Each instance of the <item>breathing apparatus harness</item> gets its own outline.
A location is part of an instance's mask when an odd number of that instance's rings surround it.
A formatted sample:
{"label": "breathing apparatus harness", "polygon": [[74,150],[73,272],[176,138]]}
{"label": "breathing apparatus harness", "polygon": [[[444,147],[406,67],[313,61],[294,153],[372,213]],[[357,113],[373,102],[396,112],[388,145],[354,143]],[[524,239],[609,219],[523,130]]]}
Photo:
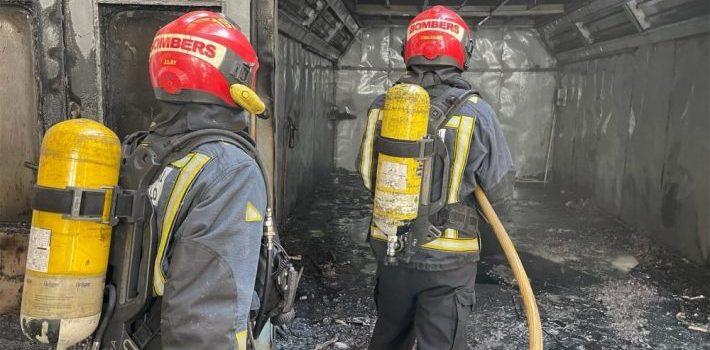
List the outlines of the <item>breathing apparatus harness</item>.
{"label": "breathing apparatus harness", "polygon": [[[469,84],[462,79],[459,74],[441,74],[435,71],[421,72],[410,71],[397,83],[412,83],[421,84],[426,78],[431,85],[441,83],[449,85],[443,94],[431,100],[428,122],[427,135],[419,141],[396,140],[379,135],[375,136],[373,153],[405,158],[416,158],[422,162],[422,182],[416,218],[397,228],[397,241],[395,246],[388,242],[386,264],[394,265],[401,261],[407,264],[415,253],[417,248],[440,237],[445,229],[454,229],[467,234],[474,235],[477,229],[478,217],[475,210],[459,202],[447,203],[450,169],[451,171],[451,157],[443,140],[437,136],[438,130],[446,125],[456,111],[472,96],[479,95],[478,91],[471,89]],[[434,188],[433,177],[436,171],[435,162],[442,164],[440,172],[441,180],[439,188]],[[372,183],[376,183],[376,172],[372,172]],[[432,194],[438,194],[438,198],[432,198]]]}
{"label": "breathing apparatus harness", "polygon": [[152,267],[158,240],[156,215],[148,199],[148,188],[159,172],[168,164],[183,157],[201,145],[213,142],[225,142],[240,148],[257,162],[267,188],[267,205],[255,289],[259,307],[253,311],[249,325],[250,339],[257,338],[269,319],[275,325],[285,324],[294,318],[295,312],[293,307],[296,291],[301,274],[293,266],[289,257],[281,245],[273,221],[271,194],[264,166],[259,157],[254,141],[244,131],[234,132],[222,129],[203,129],[170,137],[153,139],[148,131],[139,132],[129,135],[124,142],[120,187],[114,190],[112,220],[115,224],[110,265],[113,273],[107,280],[107,302],[97,331],[94,335],[93,349],[104,348],[144,349],[159,332],[159,304],[151,293]]}

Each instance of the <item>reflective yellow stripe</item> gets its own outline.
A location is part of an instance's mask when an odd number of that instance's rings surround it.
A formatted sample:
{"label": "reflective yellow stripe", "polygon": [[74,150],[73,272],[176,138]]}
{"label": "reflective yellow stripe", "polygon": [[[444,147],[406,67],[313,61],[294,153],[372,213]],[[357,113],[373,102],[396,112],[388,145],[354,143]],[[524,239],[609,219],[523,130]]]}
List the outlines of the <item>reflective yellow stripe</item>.
{"label": "reflective yellow stripe", "polygon": [[423,245],[422,248],[430,249],[453,252],[475,252],[479,251],[479,245],[478,238],[438,238],[433,241]]}
{"label": "reflective yellow stripe", "polygon": [[236,332],[235,335],[237,347],[235,348],[238,350],[246,350],[247,348],[247,330],[242,330],[244,331]]}
{"label": "reflective yellow stripe", "polygon": [[154,270],[153,287],[155,295],[159,296],[163,295],[165,279],[166,279],[161,266],[166,253],[166,247],[172,235],[174,222],[186,193],[196,177],[211,158],[208,156],[198,153],[191,153],[183,158],[170,164],[181,169],[170,195],[167,205],[163,221],[158,250],[154,264]]}
{"label": "reflective yellow stripe", "polygon": [[475,120],[473,117],[461,116],[457,129],[457,138],[454,147],[454,160],[450,176],[448,196],[448,203],[455,203],[459,201],[459,192],[463,174],[467,163],[469,151]]}
{"label": "reflective yellow stripe", "polygon": [[[478,238],[447,238],[443,237],[434,240],[426,244],[422,245],[422,248],[452,252],[476,252],[480,250]],[[383,233],[375,226],[371,226],[371,237],[378,240],[387,241],[387,236]]]}
{"label": "reflective yellow stripe", "polygon": [[446,125],[446,127],[454,128],[458,128],[461,118],[460,116],[452,116],[449,120]]}
{"label": "reflective yellow stripe", "polygon": [[365,187],[368,189],[372,189],[371,178],[373,154],[374,136],[377,122],[381,117],[381,109],[371,109],[368,115],[368,118],[365,135],[361,148],[361,152],[360,172],[364,182]]}
{"label": "reflective yellow stripe", "polygon": [[[454,153],[453,164],[450,175],[448,195],[448,204],[459,202],[460,188],[464,172],[468,159],[471,141],[475,124],[475,118],[466,116],[454,116],[447,124],[448,127],[457,127],[457,138],[454,147]],[[458,231],[453,229],[445,229],[443,237],[453,239],[458,238]]]}

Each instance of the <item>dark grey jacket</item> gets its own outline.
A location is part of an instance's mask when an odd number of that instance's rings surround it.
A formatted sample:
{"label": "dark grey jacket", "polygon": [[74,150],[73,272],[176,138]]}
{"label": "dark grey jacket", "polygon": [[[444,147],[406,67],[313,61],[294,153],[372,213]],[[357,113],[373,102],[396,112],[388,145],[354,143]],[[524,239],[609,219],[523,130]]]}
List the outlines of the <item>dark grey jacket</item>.
{"label": "dark grey jacket", "polygon": [[[452,169],[448,192],[449,202],[460,202],[471,207],[476,207],[473,191],[480,184],[495,204],[512,193],[512,158],[495,113],[490,105],[478,96],[474,96],[453,112],[451,121],[436,133],[443,140],[451,156]],[[467,236],[457,231],[447,230],[442,237],[418,249],[408,267],[429,271],[453,269],[478,260],[480,249],[479,235]],[[379,133],[381,111],[384,106],[385,95],[380,95],[372,104],[368,113],[368,124],[361,149],[359,169],[366,187],[373,189],[372,176],[376,169],[376,157],[372,149],[372,136]],[[378,259],[384,259],[386,243],[373,225],[370,235],[371,245]],[[444,83],[423,86],[428,92],[432,100],[444,93],[452,85]],[[441,182],[440,177],[433,178],[434,188]]]}
{"label": "dark grey jacket", "polygon": [[[221,141],[201,145],[185,157],[166,166],[149,189],[150,199],[155,209],[160,240],[154,268],[153,293],[162,298],[160,322],[163,349],[244,349],[248,315],[252,299],[262,234],[262,227],[266,204],[266,190],[262,175],[254,159],[236,146]],[[212,105],[166,105],[166,111],[151,128],[152,133],[144,142],[206,128],[221,128],[235,131],[244,127],[245,117],[230,109]]]}

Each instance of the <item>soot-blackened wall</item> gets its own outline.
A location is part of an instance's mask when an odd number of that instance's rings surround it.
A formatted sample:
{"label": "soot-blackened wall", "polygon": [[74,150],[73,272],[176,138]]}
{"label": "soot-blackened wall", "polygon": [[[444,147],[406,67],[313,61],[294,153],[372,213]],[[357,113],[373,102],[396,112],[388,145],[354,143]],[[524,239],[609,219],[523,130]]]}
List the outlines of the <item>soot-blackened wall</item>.
{"label": "soot-blackened wall", "polygon": [[333,166],[334,125],[330,119],[331,110],[334,105],[334,70],[331,62],[303,48],[302,44],[284,35],[279,35],[279,51],[277,63],[277,116],[282,122],[280,146],[278,152],[282,152],[282,163],[279,177],[282,182],[281,190],[285,207],[285,215],[291,213],[298,203],[306,200],[320,181],[327,177]]}
{"label": "soot-blackened wall", "polygon": [[708,217],[710,213],[708,178],[710,174],[710,150],[709,69],[710,35],[702,34],[681,39],[642,46],[633,51],[608,57],[568,64],[561,67],[560,87],[567,91],[566,106],[560,107],[554,140],[553,181],[594,199],[597,204],[626,221],[649,231],[659,240],[676,248],[695,260],[710,262],[710,233],[708,229]]}
{"label": "soot-blackened wall", "polygon": [[18,7],[0,6],[0,81],[4,85],[0,92],[0,157],[2,161],[0,168],[0,190],[2,194],[0,201],[0,221],[28,220],[30,213],[30,196],[35,174],[28,168],[23,166],[25,162],[36,163],[39,143],[40,122],[37,111],[38,106],[34,68],[31,17],[27,11]]}

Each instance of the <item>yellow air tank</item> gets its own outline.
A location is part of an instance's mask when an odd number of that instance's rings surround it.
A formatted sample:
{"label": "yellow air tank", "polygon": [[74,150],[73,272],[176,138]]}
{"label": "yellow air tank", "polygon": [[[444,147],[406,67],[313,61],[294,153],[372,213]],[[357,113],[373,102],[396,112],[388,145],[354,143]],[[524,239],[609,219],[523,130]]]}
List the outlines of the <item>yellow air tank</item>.
{"label": "yellow air tank", "polygon": [[[397,228],[415,219],[418,212],[422,180],[422,161],[417,158],[396,157],[379,152],[378,157],[373,212],[373,228],[388,237],[387,256],[392,257],[401,244],[398,241]],[[397,84],[387,91],[383,112],[380,136],[397,141],[420,141],[426,136],[427,132],[430,103],[428,93],[421,86],[410,84]]]}
{"label": "yellow air tank", "polygon": [[[88,119],[73,119],[56,124],[46,132],[41,147],[37,182],[37,186],[51,191],[62,190],[71,193],[69,200],[74,211],[70,214],[37,210],[33,210],[21,312],[21,324],[24,334],[32,340],[53,345],[61,350],[75,344],[91,335],[99,323],[112,227],[108,224],[111,201],[112,188],[117,185],[119,174],[121,146],[119,139],[113,132],[102,124]],[[97,217],[84,217],[75,215],[80,209],[82,193],[106,191],[103,201],[103,213]]]}

